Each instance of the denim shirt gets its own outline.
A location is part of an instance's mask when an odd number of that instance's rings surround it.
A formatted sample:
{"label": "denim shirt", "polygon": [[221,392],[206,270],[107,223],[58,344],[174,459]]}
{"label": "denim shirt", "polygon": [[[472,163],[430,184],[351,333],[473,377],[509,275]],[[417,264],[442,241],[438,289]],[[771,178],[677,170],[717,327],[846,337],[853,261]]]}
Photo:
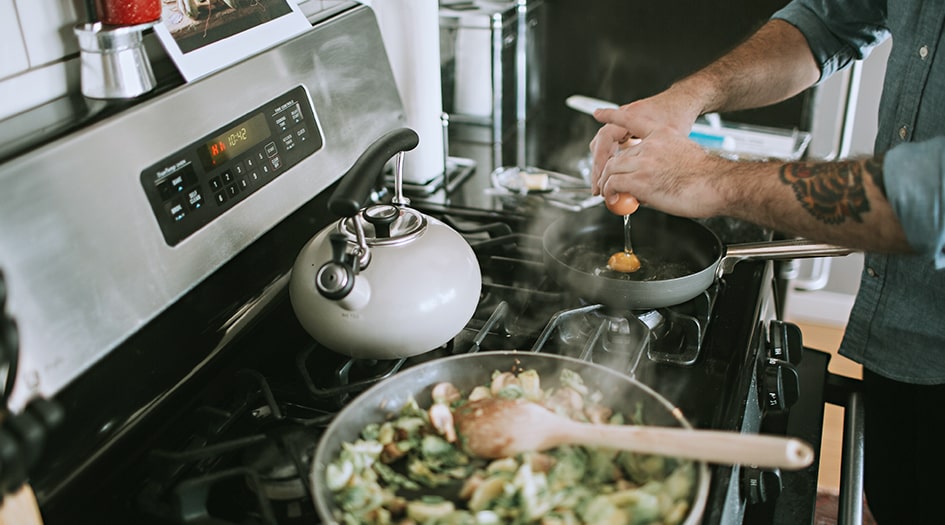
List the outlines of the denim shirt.
{"label": "denim shirt", "polygon": [[821,69],[821,80],[867,55],[871,49],[891,35],[893,39],[879,110],[879,127],[874,149],[877,154],[885,154],[884,171],[887,196],[916,255],[866,254],[859,292],[849,319],[840,352],[874,372],[894,380],[922,384],[945,384],[945,203],[945,4],[937,0],[795,0],[772,16],[793,24],[804,34]]}

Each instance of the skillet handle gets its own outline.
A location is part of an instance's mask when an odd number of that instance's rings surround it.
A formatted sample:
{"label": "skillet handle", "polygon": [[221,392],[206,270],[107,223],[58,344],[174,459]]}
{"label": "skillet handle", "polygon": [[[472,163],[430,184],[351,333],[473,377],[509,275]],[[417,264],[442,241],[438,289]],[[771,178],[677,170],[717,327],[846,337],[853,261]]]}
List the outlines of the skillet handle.
{"label": "skillet handle", "polygon": [[857,251],[846,247],[807,240],[808,239],[791,239],[779,241],[735,244],[727,247],[726,252],[717,269],[717,278],[733,271],[735,264],[743,260],[784,260],[802,258],[842,256],[848,255]]}

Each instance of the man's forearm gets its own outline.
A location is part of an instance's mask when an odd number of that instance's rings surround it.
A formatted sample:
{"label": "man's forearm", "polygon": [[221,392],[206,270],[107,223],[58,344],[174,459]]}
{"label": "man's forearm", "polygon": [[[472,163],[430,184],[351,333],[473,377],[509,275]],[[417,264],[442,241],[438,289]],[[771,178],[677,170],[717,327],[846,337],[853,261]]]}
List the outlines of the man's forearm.
{"label": "man's forearm", "polygon": [[731,111],[766,106],[794,96],[815,83],[820,75],[819,68],[802,33],[793,26],[781,20],[771,20],[744,42],[706,67],[674,84],[670,89],[697,98],[701,104],[700,114],[717,111]]}
{"label": "man's forearm", "polygon": [[911,252],[906,236],[884,193],[882,157],[834,162],[752,162],[732,163],[725,185],[729,189],[727,200],[732,208],[722,213],[793,234],[873,252]]}

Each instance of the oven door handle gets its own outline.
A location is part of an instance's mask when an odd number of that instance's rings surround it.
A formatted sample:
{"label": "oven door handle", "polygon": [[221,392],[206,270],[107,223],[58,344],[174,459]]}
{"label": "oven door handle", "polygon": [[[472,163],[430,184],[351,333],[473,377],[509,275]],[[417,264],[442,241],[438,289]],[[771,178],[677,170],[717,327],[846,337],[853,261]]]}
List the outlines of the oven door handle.
{"label": "oven door handle", "polygon": [[844,416],[840,484],[838,507],[838,525],[859,525],[863,524],[865,433],[865,421],[864,396],[862,390],[862,384],[860,380],[828,373],[826,393],[828,403],[844,407]]}

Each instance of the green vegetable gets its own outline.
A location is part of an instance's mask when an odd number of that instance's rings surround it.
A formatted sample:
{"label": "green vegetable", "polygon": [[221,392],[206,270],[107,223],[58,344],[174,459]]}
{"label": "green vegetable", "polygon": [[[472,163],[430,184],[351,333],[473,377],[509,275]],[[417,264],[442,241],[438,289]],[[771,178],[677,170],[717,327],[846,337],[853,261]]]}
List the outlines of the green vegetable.
{"label": "green vegetable", "polygon": [[[467,455],[458,440],[442,427],[444,418],[449,428],[449,415],[439,407],[433,426],[429,412],[412,398],[388,421],[366,425],[358,441],[343,444],[338,457],[326,469],[326,483],[337,505],[336,519],[345,525],[413,523],[419,525],[581,525],[676,525],[684,520],[689,510],[696,476],[694,464],[676,459],[566,445],[546,452],[487,461]],[[476,386],[465,398],[449,403],[455,409],[469,400],[489,396],[519,398],[548,403],[551,409],[585,421],[589,414],[613,424],[623,424],[626,418],[601,406],[602,393],[590,390],[578,373],[564,369],[559,376],[559,388],[542,391],[538,372],[528,370],[515,374],[494,372],[489,385]],[[417,492],[424,488],[444,494],[456,489],[456,496],[445,499],[439,496],[407,497],[397,495],[399,491]],[[630,420],[642,425],[642,405],[638,405]],[[441,391],[456,394],[451,385]]]}

